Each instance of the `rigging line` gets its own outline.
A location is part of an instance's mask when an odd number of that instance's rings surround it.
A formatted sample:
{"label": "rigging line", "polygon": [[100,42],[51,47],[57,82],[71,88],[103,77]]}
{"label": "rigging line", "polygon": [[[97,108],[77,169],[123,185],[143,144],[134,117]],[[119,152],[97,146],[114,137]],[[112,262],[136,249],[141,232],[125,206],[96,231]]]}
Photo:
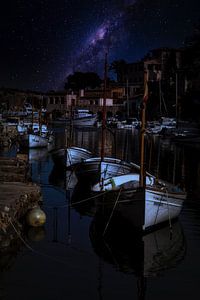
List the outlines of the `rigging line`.
{"label": "rigging line", "polygon": [[72,204],[74,205],[69,205],[72,207],[77,204],[81,204],[82,203],[90,200],[98,197],[103,195],[104,194],[108,193],[109,191],[110,190],[106,191],[105,191],[101,193],[96,193],[98,194],[91,197],[84,199],[75,203]]}
{"label": "rigging line", "polygon": [[108,243],[107,243],[105,239],[104,238],[104,243],[106,247],[111,255],[113,259],[113,260],[118,268],[118,271],[120,269],[120,267],[119,269],[120,265],[114,255],[111,248]]}
{"label": "rigging line", "polygon": [[161,197],[160,198],[160,203],[159,201],[158,206],[155,218],[154,224],[156,224],[157,216],[158,218],[159,208],[160,208],[163,196]]}
{"label": "rigging line", "polygon": [[109,224],[114,212],[114,210],[116,206],[120,196],[122,188],[120,188],[119,192],[116,199],[115,203],[113,207],[113,209],[107,223],[103,233],[103,237],[105,234]]}

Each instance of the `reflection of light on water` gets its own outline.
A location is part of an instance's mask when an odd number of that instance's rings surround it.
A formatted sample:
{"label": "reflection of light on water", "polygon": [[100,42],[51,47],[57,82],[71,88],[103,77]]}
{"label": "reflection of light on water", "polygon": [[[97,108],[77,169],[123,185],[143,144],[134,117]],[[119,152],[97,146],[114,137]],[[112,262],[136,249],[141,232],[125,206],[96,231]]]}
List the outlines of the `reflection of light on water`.
{"label": "reflection of light on water", "polygon": [[43,160],[48,154],[48,150],[45,148],[42,148],[38,149],[29,149],[29,159],[30,163],[32,161],[36,161]]}

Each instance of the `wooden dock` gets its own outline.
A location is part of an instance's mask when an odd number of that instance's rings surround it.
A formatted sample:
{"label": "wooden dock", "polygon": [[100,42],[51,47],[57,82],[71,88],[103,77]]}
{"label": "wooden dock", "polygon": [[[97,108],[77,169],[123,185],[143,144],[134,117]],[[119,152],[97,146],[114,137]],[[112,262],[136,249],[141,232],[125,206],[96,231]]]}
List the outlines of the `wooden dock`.
{"label": "wooden dock", "polygon": [[36,205],[41,201],[41,190],[39,186],[29,181],[30,179],[27,174],[28,174],[28,167],[27,162],[20,160],[16,158],[7,158],[1,157],[0,160],[0,232],[6,232],[10,225],[18,221],[21,217],[25,215],[27,211]]}

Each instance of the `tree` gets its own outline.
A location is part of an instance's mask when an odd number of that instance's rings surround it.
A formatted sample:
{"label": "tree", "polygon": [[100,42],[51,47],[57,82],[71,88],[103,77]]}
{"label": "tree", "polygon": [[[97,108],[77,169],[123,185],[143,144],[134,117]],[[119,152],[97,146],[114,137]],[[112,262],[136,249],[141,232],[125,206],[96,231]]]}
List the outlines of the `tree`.
{"label": "tree", "polygon": [[117,76],[117,81],[119,82],[123,82],[125,77],[127,64],[125,60],[121,59],[122,60],[116,60],[111,63],[109,67],[109,71],[113,71]]}
{"label": "tree", "polygon": [[65,84],[65,89],[71,89],[75,91],[77,91],[81,89],[90,88],[94,88],[99,87],[102,81],[97,73],[93,72],[85,72],[87,73],[79,72],[75,72],[75,73],[70,75],[67,77],[67,81]]}

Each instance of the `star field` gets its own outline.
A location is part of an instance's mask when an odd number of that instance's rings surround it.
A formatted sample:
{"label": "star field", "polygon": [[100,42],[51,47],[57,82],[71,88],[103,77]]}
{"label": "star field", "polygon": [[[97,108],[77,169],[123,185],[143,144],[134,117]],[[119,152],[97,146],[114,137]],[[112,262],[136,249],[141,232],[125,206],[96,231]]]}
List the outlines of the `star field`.
{"label": "star field", "polygon": [[151,49],[159,47],[179,47],[183,46],[185,38],[191,34],[194,24],[198,21],[200,4],[198,0],[165,0],[161,1],[155,0],[117,0],[113,1],[95,0],[91,1],[87,0],[56,0],[36,0],[32,1],[22,0],[8,0],[1,6],[0,15],[0,86],[24,89],[28,89],[45,91],[55,89],[63,89],[65,78],[74,71],[95,71],[101,75],[105,52],[109,52],[109,63],[118,58],[130,62],[140,59]]}

